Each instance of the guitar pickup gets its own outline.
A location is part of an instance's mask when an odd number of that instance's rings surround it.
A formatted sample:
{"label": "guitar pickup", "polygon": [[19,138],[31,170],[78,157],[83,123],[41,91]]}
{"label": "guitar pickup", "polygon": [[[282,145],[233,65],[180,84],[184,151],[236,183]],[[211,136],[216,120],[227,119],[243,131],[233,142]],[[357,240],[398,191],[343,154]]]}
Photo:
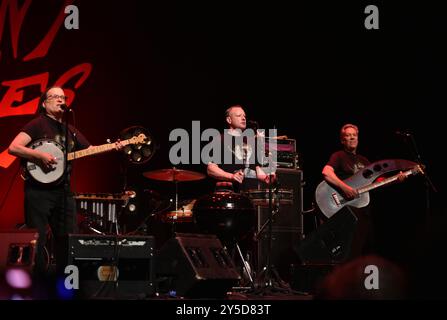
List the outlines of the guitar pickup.
{"label": "guitar pickup", "polygon": [[332,197],[336,205],[339,206],[341,205],[340,199],[338,197],[337,193],[332,193]]}

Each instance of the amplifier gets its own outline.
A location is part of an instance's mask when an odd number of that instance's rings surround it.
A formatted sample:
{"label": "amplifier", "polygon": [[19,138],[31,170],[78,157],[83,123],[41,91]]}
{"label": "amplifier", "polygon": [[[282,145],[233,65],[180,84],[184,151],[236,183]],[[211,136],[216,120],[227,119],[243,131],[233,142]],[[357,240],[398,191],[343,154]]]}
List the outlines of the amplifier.
{"label": "amplifier", "polygon": [[296,139],[278,138],[266,138],[266,153],[272,150],[276,151],[277,161],[276,165],[280,168],[284,168],[297,169],[299,168],[299,156],[297,152],[296,145]]}
{"label": "amplifier", "polygon": [[150,236],[125,236],[69,234],[68,239],[67,265],[76,265],[79,269],[79,298],[132,298],[145,297],[154,294],[153,271],[154,237]]}
{"label": "amplifier", "polygon": [[[270,214],[268,204],[263,206],[256,206],[257,214],[257,224],[256,228],[257,240],[256,269],[260,272],[267,264],[269,258],[272,265],[274,265],[282,278],[285,280],[290,278],[290,264],[294,263],[299,259],[294,250],[304,237],[303,228],[303,195],[304,175],[302,170],[278,168],[276,172],[279,190],[287,191],[292,193],[292,202],[287,198],[279,198],[277,202],[276,213],[271,212],[273,219],[271,223],[272,229],[271,239],[272,249],[269,256],[269,221]],[[263,183],[259,183],[259,189],[268,191],[268,186]]]}

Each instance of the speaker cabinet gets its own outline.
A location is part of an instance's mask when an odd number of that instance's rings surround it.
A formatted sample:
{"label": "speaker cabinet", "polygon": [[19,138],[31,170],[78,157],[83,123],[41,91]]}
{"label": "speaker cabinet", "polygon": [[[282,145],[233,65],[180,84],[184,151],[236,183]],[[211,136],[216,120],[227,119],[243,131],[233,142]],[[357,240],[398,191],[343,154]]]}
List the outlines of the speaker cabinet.
{"label": "speaker cabinet", "polygon": [[69,234],[68,243],[67,265],[76,265],[79,270],[79,298],[112,298],[133,299],[144,298],[155,293],[155,288],[153,280],[153,262],[154,240],[152,236],[124,236]]}
{"label": "speaker cabinet", "polygon": [[177,296],[204,298],[222,298],[241,278],[235,267],[234,263],[227,251],[222,245],[219,239],[214,235],[188,234],[177,234],[175,238],[168,240],[162,248],[156,258],[156,272],[157,278],[160,283],[160,292],[166,291],[175,292]]}
{"label": "speaker cabinet", "polygon": [[363,231],[357,228],[359,219],[355,213],[347,208],[345,208],[337,213],[332,217],[321,225],[312,233],[303,240],[300,246],[298,246],[297,251],[300,258],[304,263],[327,263],[325,264],[345,262],[353,256],[358,254],[359,250],[360,242],[354,240],[355,234]]}
{"label": "speaker cabinet", "polygon": [[[288,279],[290,272],[290,264],[295,262],[298,258],[293,248],[298,245],[303,237],[303,218],[302,214],[303,202],[303,193],[302,189],[303,183],[303,171],[294,169],[278,168],[276,172],[279,187],[279,190],[291,191],[293,195],[293,203],[287,202],[282,203],[280,197],[277,213],[273,213],[272,228],[272,249],[270,253],[271,264],[275,267],[283,279]],[[268,263],[269,231],[268,219],[269,213],[269,206],[257,206],[257,235],[257,259],[256,268],[259,273]],[[268,188],[264,184],[263,188]]]}
{"label": "speaker cabinet", "polygon": [[35,255],[38,236],[37,230],[31,229],[25,229],[21,230],[0,230],[0,273],[4,272],[6,269],[15,268],[21,268],[26,270],[31,273],[34,266]]}

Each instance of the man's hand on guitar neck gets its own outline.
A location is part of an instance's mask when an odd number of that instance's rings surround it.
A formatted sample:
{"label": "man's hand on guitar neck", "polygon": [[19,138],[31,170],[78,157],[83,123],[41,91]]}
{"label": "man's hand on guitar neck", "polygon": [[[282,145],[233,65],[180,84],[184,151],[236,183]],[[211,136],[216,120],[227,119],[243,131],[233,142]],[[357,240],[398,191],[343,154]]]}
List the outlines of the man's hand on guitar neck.
{"label": "man's hand on guitar neck", "polygon": [[[119,138],[118,140],[113,143],[114,144],[114,149],[117,151],[123,150],[124,146],[120,140]],[[94,145],[90,145],[87,149],[95,148],[99,146]],[[108,140],[107,138],[107,142],[108,144],[112,144],[112,143],[109,138]]]}
{"label": "man's hand on guitar neck", "polygon": [[400,171],[398,176],[397,178],[398,182],[402,182],[407,179],[407,175],[406,175],[401,171]]}
{"label": "man's hand on guitar neck", "polygon": [[119,139],[115,142],[115,149],[118,151],[122,150],[124,147],[124,146]]}
{"label": "man's hand on guitar neck", "polygon": [[[397,176],[397,180],[394,182],[400,183],[404,181],[408,178],[407,174],[406,176],[401,170]],[[374,181],[376,182],[380,182],[386,179],[386,178],[382,176],[378,178]]]}

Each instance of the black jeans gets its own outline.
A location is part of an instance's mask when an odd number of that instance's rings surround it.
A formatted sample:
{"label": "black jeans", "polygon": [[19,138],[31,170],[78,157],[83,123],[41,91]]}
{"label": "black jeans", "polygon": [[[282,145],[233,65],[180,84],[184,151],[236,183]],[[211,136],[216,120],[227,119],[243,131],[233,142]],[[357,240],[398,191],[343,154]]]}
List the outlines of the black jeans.
{"label": "black jeans", "polygon": [[[25,220],[27,227],[37,229],[39,236],[36,249],[35,270],[38,273],[45,273],[47,266],[49,257],[45,253],[45,247],[47,243],[48,225],[52,234],[55,246],[56,261],[57,265],[61,260],[56,254],[64,251],[63,248],[56,248],[66,242],[61,240],[68,234],[76,232],[76,204],[72,194],[69,189],[64,193],[64,187],[52,188],[41,188],[33,186],[25,186]],[[66,198],[65,211],[64,210],[64,194]]]}

